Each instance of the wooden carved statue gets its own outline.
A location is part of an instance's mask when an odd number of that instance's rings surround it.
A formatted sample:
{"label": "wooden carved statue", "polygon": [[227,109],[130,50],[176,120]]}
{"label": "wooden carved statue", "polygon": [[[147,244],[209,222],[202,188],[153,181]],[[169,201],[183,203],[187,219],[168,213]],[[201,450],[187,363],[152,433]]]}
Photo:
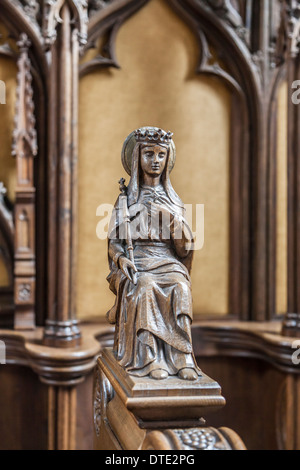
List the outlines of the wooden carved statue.
{"label": "wooden carved statue", "polygon": [[115,304],[107,314],[108,321],[116,325],[114,351],[118,363],[130,374],[140,377],[149,376],[154,379],[166,379],[170,376],[177,376],[184,380],[197,380],[201,373],[194,358],[191,339],[192,303],[190,272],[193,252],[193,240],[192,233],[184,217],[184,206],[171,184],[169,176],[175,162],[175,146],[172,138],[173,134],[154,127],[144,127],[133,132],[128,136],[123,146],[122,157],[123,166],[132,178],[126,188],[124,178],[120,182],[121,193],[116,203],[110,225],[108,250],[110,271],[108,278],[110,288],[116,295]]}

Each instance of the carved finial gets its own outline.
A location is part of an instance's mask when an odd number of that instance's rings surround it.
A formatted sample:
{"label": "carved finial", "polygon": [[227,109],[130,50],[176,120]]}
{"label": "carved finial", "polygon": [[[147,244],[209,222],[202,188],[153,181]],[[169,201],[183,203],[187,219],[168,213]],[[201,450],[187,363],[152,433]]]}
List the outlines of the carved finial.
{"label": "carved finial", "polygon": [[36,18],[38,14],[40,8],[39,4],[37,0],[25,0],[25,3],[24,10],[27,15],[28,16],[32,19],[36,20]]}
{"label": "carved finial", "polygon": [[18,73],[17,77],[18,81],[15,120],[15,126],[13,134],[12,155],[22,157],[31,154],[31,156],[36,156],[38,151],[37,142],[37,138],[35,126],[35,121],[33,95],[31,69],[31,64],[28,55],[28,49],[31,44],[26,34],[22,32],[17,43],[21,52],[17,62],[18,66]]}
{"label": "carved finial", "polygon": [[31,43],[28,37],[25,33],[21,33],[21,34],[17,42],[17,45],[21,53],[22,52],[26,52],[29,48],[31,45]]}
{"label": "carved finial", "polygon": [[127,181],[123,178],[121,178],[118,183],[119,183],[120,191],[122,194],[126,195],[127,191],[127,186],[125,185],[125,181]]}
{"label": "carved finial", "polygon": [[78,30],[78,40],[80,45],[83,46],[86,44],[87,40],[88,20],[89,22],[88,13],[88,4],[87,0],[61,0],[57,1],[51,0],[45,0],[43,12],[43,33],[45,46],[48,47],[55,43],[57,36],[57,28],[58,24],[63,22],[63,21],[60,15],[62,9],[65,4],[71,4],[70,6],[73,16],[71,24]]}
{"label": "carved finial", "polygon": [[280,0],[281,6],[281,23],[280,28],[282,33],[279,38],[277,46],[277,59],[279,62],[283,60],[284,55],[287,53],[292,57],[296,57],[299,53],[300,47],[300,0]]}

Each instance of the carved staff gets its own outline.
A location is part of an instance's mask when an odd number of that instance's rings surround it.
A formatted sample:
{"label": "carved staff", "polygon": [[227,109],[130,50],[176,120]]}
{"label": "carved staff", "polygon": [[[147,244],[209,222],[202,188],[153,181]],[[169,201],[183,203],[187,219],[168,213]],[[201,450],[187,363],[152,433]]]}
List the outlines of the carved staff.
{"label": "carved staff", "polygon": [[[119,182],[121,195],[120,196],[120,203],[123,211],[122,214],[122,220],[125,226],[126,232],[126,241],[127,249],[130,261],[134,264],[133,246],[132,241],[130,222],[130,216],[128,208],[127,193],[127,188],[125,184],[125,179],[121,178]],[[132,269],[132,279],[134,284],[137,284],[137,279],[136,274]]]}

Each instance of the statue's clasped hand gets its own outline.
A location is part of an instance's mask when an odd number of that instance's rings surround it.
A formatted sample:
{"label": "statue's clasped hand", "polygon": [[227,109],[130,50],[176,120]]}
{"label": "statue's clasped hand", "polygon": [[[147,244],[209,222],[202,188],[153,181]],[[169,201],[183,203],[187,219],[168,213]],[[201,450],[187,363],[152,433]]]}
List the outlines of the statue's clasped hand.
{"label": "statue's clasped hand", "polygon": [[136,284],[136,280],[134,278],[133,274],[134,272],[137,273],[137,269],[134,263],[124,256],[120,256],[119,260],[118,261],[119,267],[124,274],[129,280],[131,282],[134,284]]}

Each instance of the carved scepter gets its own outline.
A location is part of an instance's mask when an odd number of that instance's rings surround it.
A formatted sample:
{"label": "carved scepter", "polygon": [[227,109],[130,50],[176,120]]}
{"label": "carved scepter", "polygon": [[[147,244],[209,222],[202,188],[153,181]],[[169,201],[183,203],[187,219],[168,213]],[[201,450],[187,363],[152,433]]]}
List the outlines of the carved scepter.
{"label": "carved scepter", "polygon": [[[130,222],[130,217],[128,208],[127,193],[127,188],[125,184],[125,179],[121,178],[119,182],[121,195],[119,199],[120,201],[123,212],[122,215],[123,223],[125,224],[126,232],[126,242],[129,259],[134,265],[133,245],[132,240]],[[136,273],[131,269],[132,279],[134,284],[138,283],[137,282],[137,278]]]}

